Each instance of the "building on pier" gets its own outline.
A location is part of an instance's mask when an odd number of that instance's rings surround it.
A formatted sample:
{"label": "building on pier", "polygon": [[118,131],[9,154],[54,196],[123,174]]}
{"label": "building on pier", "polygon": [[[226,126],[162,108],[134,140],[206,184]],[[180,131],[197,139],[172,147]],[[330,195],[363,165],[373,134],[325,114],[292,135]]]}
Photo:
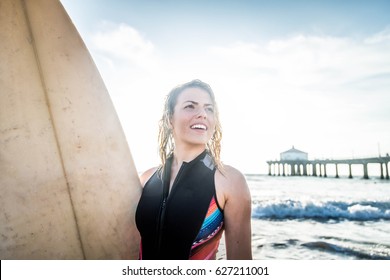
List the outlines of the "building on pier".
{"label": "building on pier", "polygon": [[284,152],[280,153],[280,159],[281,161],[298,160],[304,160],[302,161],[308,160],[308,153],[295,149],[295,148],[293,145],[292,148]]}
{"label": "building on pier", "polygon": [[339,178],[338,166],[343,164],[349,166],[349,178],[353,178],[352,171],[352,165],[361,165],[363,168],[363,179],[369,179],[367,164],[379,164],[380,168],[380,178],[389,180],[389,167],[390,157],[387,153],[385,157],[356,158],[352,159],[336,159],[314,160],[308,160],[308,154],[294,148],[294,146],[290,150],[280,153],[280,160],[268,161],[269,169],[268,175],[289,176],[314,176],[327,177],[327,166],[331,165],[335,166],[336,173],[335,177]]}

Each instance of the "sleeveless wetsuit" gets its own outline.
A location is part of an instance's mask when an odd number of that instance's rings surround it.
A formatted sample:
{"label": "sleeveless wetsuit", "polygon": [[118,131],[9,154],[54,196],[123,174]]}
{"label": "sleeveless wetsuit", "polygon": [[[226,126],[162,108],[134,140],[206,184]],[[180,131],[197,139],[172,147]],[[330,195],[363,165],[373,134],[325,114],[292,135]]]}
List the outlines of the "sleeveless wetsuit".
{"label": "sleeveless wetsuit", "polygon": [[189,163],[183,162],[169,193],[170,174],[173,157],[168,158],[162,179],[159,171],[155,172],[145,185],[136,212],[136,223],[141,236],[140,259],[215,259],[216,254],[223,229],[223,212],[218,205],[215,191],[214,176],[216,169],[209,154],[205,151]]}

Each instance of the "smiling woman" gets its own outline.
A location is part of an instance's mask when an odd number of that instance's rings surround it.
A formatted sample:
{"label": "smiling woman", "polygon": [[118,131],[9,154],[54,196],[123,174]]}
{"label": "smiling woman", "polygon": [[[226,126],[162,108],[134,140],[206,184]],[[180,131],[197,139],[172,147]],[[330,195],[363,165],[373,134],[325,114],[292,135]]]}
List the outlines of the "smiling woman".
{"label": "smiling woman", "polygon": [[173,89],[166,98],[164,113],[160,123],[159,143],[162,166],[150,169],[141,175],[141,182],[144,188],[136,213],[136,223],[141,235],[140,259],[215,259],[222,233],[225,229],[227,259],[251,259],[251,229],[250,225],[251,201],[248,187],[243,175],[237,170],[232,167],[222,164],[220,160],[220,143],[222,134],[214,94],[209,85],[199,80],[195,80]]}
{"label": "smiling woman", "polygon": [[171,131],[177,147],[181,147],[184,149],[194,149],[194,146],[202,152],[204,149],[204,145],[215,134],[215,121],[213,105],[209,94],[201,88],[188,88],[183,90],[177,100],[175,108],[175,118],[172,118],[169,124],[169,127]]}
{"label": "smiling woman", "polygon": [[[176,115],[183,116],[190,119],[194,114],[197,115],[202,108],[207,112],[206,116],[200,125],[210,122],[208,132],[210,138],[205,142],[209,151],[212,155],[217,165],[220,165],[220,144],[222,136],[222,132],[217,105],[215,99],[214,93],[209,85],[198,80],[195,80],[174,88],[166,98],[164,109],[163,116],[160,122],[159,138],[160,148],[160,156],[163,166],[168,155],[173,153],[174,147],[174,132],[180,132],[173,129],[173,124],[172,124],[174,112],[176,112]],[[195,125],[200,123],[193,123],[190,125]],[[180,118],[176,118],[180,123]],[[199,103],[203,101],[203,105]],[[177,130],[181,128],[178,126]],[[176,143],[176,149],[178,146]]]}

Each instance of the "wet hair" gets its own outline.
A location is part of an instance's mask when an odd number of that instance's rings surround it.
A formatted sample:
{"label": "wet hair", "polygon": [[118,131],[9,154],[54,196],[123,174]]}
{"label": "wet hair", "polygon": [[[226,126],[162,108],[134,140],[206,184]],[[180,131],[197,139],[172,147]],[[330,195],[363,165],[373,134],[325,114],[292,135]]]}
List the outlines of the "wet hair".
{"label": "wet hair", "polygon": [[174,113],[174,109],[176,105],[178,97],[185,89],[192,88],[198,88],[204,90],[210,95],[214,108],[215,130],[213,135],[206,145],[206,147],[215,164],[218,169],[223,168],[220,159],[222,132],[217,105],[215,99],[214,93],[209,85],[199,80],[194,80],[173,88],[167,96],[166,96],[163,115],[159,123],[159,132],[158,136],[159,148],[159,153],[162,165],[163,168],[168,157],[173,154],[174,146],[173,135],[170,126],[170,121]]}

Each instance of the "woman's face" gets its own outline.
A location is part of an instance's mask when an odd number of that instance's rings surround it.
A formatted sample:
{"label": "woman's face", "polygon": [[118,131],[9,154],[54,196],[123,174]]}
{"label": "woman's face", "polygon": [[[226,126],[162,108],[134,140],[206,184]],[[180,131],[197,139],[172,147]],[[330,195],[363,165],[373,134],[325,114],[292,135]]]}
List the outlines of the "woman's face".
{"label": "woman's face", "polygon": [[176,146],[181,144],[188,145],[193,145],[197,146],[202,145],[206,145],[213,135],[215,128],[214,105],[208,92],[199,88],[186,88],[178,96],[171,122],[175,144]]}

